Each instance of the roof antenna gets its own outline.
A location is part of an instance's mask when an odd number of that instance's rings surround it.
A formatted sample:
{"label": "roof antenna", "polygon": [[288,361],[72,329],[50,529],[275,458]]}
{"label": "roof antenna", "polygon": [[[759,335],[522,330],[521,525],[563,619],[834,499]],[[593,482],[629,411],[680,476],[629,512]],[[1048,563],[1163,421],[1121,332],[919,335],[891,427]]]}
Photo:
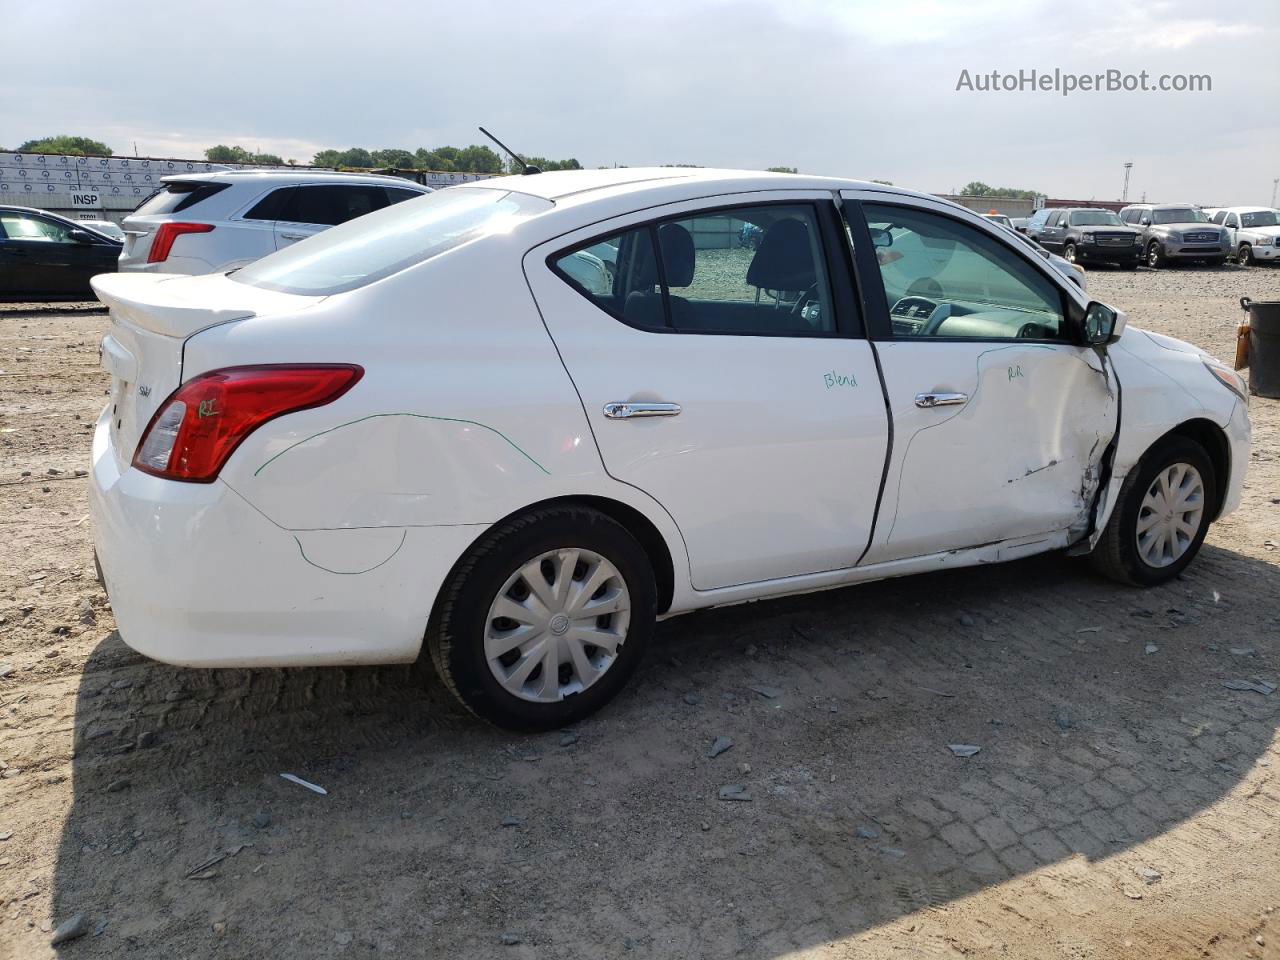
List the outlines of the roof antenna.
{"label": "roof antenna", "polygon": [[541,169],[536,166],[529,164],[521,157],[504,144],[496,137],[488,131],[482,125],[477,129],[483,134],[495,143],[507,154],[521,165],[522,169],[522,175],[529,175],[541,173]]}

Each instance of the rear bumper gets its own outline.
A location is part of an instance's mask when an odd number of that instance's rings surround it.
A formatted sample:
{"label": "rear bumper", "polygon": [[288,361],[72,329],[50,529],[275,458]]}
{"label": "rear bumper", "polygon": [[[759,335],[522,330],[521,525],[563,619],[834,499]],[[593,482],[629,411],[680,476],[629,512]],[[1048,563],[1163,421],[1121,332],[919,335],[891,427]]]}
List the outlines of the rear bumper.
{"label": "rear bumper", "polygon": [[104,414],[94,434],[90,492],[95,547],[122,640],[144,655],[176,665],[211,667],[301,666],[406,662],[417,658],[433,601],[453,564],[484,527],[463,526],[291,532],[272,523],[226,483],[193,484],[162,480],[131,468],[120,471],[112,449],[108,418]]}
{"label": "rear bumper", "polygon": [[156,273],[186,275],[201,275],[214,272],[214,265],[203,259],[192,257],[171,256],[164,261],[152,263],[140,260],[121,259],[118,265],[118,271],[124,273]]}

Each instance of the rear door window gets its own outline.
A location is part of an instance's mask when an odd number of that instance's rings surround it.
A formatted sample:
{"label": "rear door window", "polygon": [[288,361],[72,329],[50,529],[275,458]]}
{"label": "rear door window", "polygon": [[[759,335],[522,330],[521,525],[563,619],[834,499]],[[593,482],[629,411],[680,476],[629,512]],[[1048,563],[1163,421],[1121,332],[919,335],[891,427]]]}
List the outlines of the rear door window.
{"label": "rear door window", "polygon": [[705,334],[818,336],[833,335],[837,328],[820,221],[812,204],[768,204],[716,210],[640,227],[559,254],[550,261],[555,270],[596,303],[622,321],[642,329]]}
{"label": "rear door window", "polygon": [[387,188],[362,185],[305,185],[297,188],[284,206],[282,214],[278,219],[283,221],[327,226],[337,225],[388,206]]}
{"label": "rear door window", "polygon": [[248,211],[244,214],[243,219],[266,221],[276,221],[284,218],[281,215],[295,192],[298,188],[291,186],[273,190],[260,200]]}
{"label": "rear door window", "polygon": [[416,198],[424,195],[422,192],[393,187],[384,188],[389,203],[393,204]]}

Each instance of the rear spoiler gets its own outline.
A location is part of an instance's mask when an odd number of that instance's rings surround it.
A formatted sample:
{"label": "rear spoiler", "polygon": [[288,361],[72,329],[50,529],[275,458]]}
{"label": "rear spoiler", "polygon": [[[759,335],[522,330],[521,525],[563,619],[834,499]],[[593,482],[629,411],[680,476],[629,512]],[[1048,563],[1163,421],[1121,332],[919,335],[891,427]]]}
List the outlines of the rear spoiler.
{"label": "rear spoiler", "polygon": [[[235,320],[246,319],[256,315],[256,310],[245,305],[209,306],[206,299],[190,299],[192,293],[198,294],[204,287],[197,284],[198,290],[192,290],[190,283],[172,283],[178,280],[186,281],[193,278],[173,274],[110,273],[93,277],[90,283],[100,302],[107,306],[113,315],[137,327],[167,336],[184,339],[204,329]],[[246,287],[246,300],[258,291]]]}

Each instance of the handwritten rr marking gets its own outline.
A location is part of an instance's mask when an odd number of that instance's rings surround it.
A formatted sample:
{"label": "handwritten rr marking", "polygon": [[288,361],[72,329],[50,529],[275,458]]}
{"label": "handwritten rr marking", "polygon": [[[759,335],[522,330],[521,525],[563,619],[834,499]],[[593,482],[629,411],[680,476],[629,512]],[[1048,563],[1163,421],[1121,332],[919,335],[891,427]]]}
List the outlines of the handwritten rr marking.
{"label": "handwritten rr marking", "polygon": [[1008,378],[1009,382],[1016,378],[1025,378],[1025,376],[1020,365],[1015,365],[1007,368]]}

